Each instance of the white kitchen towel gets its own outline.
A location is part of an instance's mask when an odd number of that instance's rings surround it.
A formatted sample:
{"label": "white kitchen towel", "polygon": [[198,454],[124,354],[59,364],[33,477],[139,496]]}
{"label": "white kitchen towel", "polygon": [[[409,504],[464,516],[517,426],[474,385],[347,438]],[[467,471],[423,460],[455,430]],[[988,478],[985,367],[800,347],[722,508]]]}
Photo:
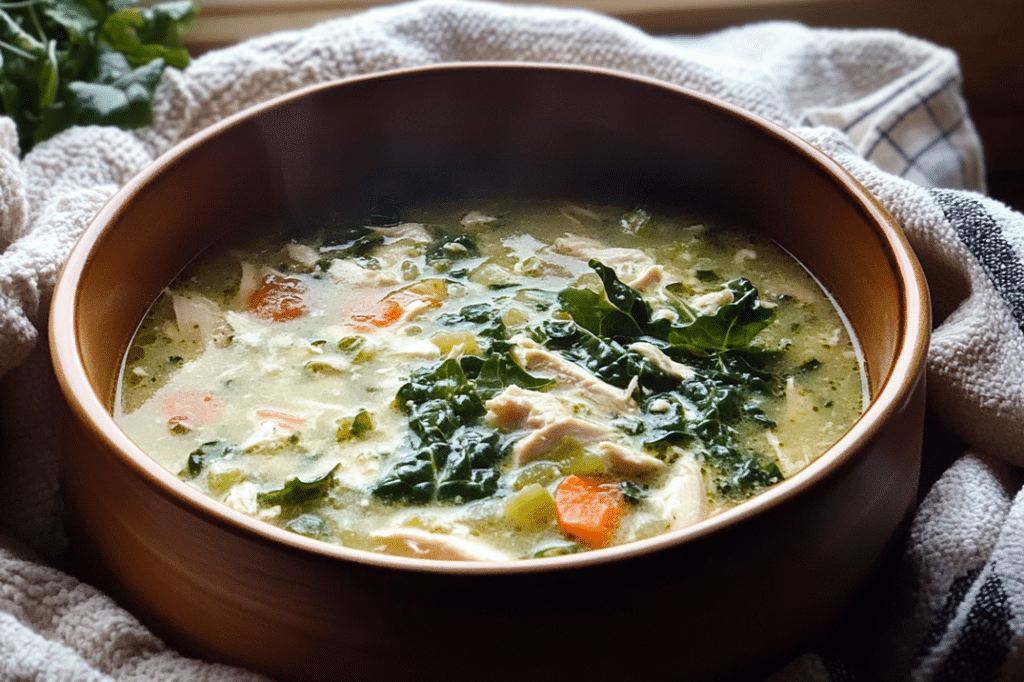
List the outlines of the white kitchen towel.
{"label": "white kitchen towel", "polygon": [[790,23],[756,24],[699,36],[654,37],[603,15],[580,10],[449,0],[427,0],[377,9],[298,31],[277,33],[204,55],[182,72],[168,70],[157,95],[153,125],[135,132],[99,127],[72,128],[19,157],[13,124],[0,116],[0,529],[0,679],[16,681],[261,680],[241,670],[185,659],[169,649],[107,597],[59,569],[64,543],[56,451],[56,392],[45,339],[47,306],[59,267],[78,234],[105,201],[129,178],[177,142],[234,112],[302,86],[387,69],[451,61],[508,60],[596,65],[657,78],[723,99],[785,126],[838,159],[887,207],[906,232],[925,266],[934,297],[936,327],[928,358],[929,404],[947,428],[972,448],[945,470],[919,506],[905,553],[906,594],[892,605],[893,635],[878,652],[866,652],[860,637],[830,652],[808,652],[772,677],[773,681],[820,680],[1024,680],[1024,504],[1019,467],[1024,466],[1024,347],[1024,216],[985,196],[981,147],[962,98],[957,56],[944,48],[888,30],[823,30]]}

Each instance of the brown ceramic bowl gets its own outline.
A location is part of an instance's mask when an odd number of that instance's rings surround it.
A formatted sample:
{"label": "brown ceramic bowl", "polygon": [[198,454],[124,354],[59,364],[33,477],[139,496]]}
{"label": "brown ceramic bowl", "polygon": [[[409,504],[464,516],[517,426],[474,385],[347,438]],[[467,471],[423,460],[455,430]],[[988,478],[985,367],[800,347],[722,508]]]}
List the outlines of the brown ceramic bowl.
{"label": "brown ceramic bowl", "polygon": [[[64,481],[74,547],[102,586],[119,596],[146,624],[188,654],[250,667],[282,680],[522,680],[720,679],[785,659],[832,625],[872,574],[914,503],[922,432],[924,359],[929,330],[929,304],[922,272],[897,226],[862,187],[829,158],[784,130],[730,106],[663,83],[600,70],[517,64],[462,64],[387,73],[308,88],[230,118],[174,148],[120,191],[95,218],[71,255],[53,297],[51,331],[54,364],[70,409]],[[110,413],[122,353],[151,300],[191,258],[227,229],[277,216],[300,221],[326,207],[360,217],[373,200],[414,201],[490,192],[511,196],[604,196],[629,200],[668,200],[766,233],[804,262],[840,302],[863,346],[872,400],[861,418],[839,442],[803,471],[746,504],[681,531],[623,546],[563,557],[503,563],[461,563],[389,557],[327,545],[258,522],[206,498],[149,459],[115,424]]]}

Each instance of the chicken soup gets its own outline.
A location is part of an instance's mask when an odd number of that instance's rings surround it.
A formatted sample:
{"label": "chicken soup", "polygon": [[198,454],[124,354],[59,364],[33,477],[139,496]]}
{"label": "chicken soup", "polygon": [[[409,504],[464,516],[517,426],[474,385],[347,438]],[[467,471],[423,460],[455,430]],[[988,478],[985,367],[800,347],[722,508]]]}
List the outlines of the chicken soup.
{"label": "chicken soup", "polygon": [[482,202],[472,207],[432,207],[398,217],[373,216],[360,225],[327,225],[306,236],[283,238],[280,229],[209,252],[184,271],[153,305],[127,349],[116,404],[116,419],[129,436],[166,468],[225,505],[298,534],[371,552],[440,559],[493,560],[545,557],[621,544],[683,528],[744,501],[800,470],[836,441],[862,413],[866,388],[855,340],[829,296],[794,259],[764,238],[707,225],[671,212],[578,204]]}

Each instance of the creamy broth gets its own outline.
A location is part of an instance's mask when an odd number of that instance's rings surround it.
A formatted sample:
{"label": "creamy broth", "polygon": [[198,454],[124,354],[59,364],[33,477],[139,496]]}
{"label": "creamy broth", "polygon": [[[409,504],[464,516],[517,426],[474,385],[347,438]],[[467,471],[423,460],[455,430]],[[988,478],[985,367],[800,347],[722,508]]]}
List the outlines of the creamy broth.
{"label": "creamy broth", "polygon": [[838,439],[861,414],[866,389],[855,342],[834,303],[800,264],[764,238],[706,226],[673,214],[578,204],[482,202],[469,208],[436,207],[290,240],[262,235],[203,256],[178,277],[154,304],[126,352],[115,417],[126,433],[157,461],[198,489],[240,512],[320,540],[369,551],[433,558],[496,560],[550,556],[628,542],[685,527],[742,502],[800,470]]}

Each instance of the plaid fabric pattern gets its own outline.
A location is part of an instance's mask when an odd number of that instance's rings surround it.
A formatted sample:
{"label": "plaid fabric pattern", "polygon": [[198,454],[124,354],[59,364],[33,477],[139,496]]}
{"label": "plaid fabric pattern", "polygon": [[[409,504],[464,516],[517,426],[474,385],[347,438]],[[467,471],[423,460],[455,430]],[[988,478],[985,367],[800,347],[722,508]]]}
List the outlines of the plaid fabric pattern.
{"label": "plaid fabric pattern", "polygon": [[836,126],[855,141],[862,156],[880,168],[924,187],[949,187],[984,190],[984,171],[981,151],[973,141],[977,136],[960,91],[961,81],[959,73],[951,73],[946,63],[932,64],[881,92],[850,105],[840,112],[814,112],[803,120],[804,125],[823,124]]}

